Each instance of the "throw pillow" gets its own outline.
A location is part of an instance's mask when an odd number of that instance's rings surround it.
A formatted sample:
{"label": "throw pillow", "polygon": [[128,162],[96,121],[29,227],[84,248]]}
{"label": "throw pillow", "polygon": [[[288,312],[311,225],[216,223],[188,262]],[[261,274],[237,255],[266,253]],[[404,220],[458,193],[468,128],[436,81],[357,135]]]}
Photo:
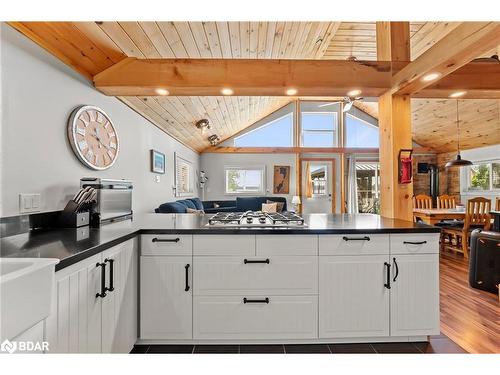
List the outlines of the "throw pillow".
{"label": "throw pillow", "polygon": [[270,200],[266,200],[268,201],[265,203],[269,204],[276,203],[277,205],[277,212],[281,212],[283,211],[284,203],[285,202],[278,202]]}
{"label": "throw pillow", "polygon": [[272,213],[276,213],[277,211],[277,204],[276,202],[274,203],[263,203],[262,206],[262,212]]}
{"label": "throw pillow", "polygon": [[194,209],[188,207],[188,208],[186,209],[188,214],[189,213],[204,214],[205,213],[204,210],[200,210]]}
{"label": "throw pillow", "polygon": [[213,203],[213,208],[218,208],[221,206],[217,203]]}

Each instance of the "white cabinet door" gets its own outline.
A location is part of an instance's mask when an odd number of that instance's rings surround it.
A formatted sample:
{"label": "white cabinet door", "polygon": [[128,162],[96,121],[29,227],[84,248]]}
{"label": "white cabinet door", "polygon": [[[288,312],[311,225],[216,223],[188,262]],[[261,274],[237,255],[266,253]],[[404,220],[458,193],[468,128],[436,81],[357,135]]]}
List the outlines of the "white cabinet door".
{"label": "white cabinet door", "polygon": [[101,298],[95,296],[101,291],[101,267],[97,265],[101,260],[101,254],[97,254],[74,265],[68,267],[56,273],[56,282],[54,294],[52,311],[46,322],[46,339],[49,343],[49,353],[101,353]]}
{"label": "white cabinet door", "polygon": [[102,299],[102,349],[103,353],[129,353],[136,341],[137,337],[137,275],[136,271],[137,267],[137,252],[136,239],[132,239],[121,244],[109,249],[102,253],[102,260],[106,265],[106,287],[108,288],[106,297]]}
{"label": "white cabinet door", "polygon": [[320,256],[319,271],[319,338],[365,337],[389,336],[389,305],[390,291],[383,285],[386,283],[387,269],[384,263],[388,261],[388,255],[361,255],[357,256]]}
{"label": "white cabinet door", "polygon": [[188,256],[179,257],[175,256],[141,256],[140,264],[141,268],[140,275],[141,281],[140,286],[141,290],[140,297],[140,335],[142,339],[192,339],[192,333],[192,258]]}
{"label": "white cabinet door", "polygon": [[317,338],[317,296],[271,296],[267,295],[258,297],[228,296],[194,296],[194,314],[193,325],[195,339],[253,339],[257,340],[272,339],[312,339]]}
{"label": "white cabinet door", "polygon": [[439,312],[439,254],[413,254],[409,255],[396,255],[391,258],[392,269],[391,310],[391,336],[436,335],[440,333],[439,325],[440,321]]}

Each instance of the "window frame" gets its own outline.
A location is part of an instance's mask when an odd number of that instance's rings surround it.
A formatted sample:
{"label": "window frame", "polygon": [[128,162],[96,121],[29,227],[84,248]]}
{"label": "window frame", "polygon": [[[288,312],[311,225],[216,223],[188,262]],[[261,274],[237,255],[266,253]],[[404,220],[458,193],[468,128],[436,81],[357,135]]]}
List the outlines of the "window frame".
{"label": "window frame", "polygon": [[[498,193],[500,190],[500,188],[493,188],[493,177],[492,168],[493,170],[492,164],[500,164],[500,160],[496,160],[491,160],[475,161],[472,166],[467,166],[465,169],[465,187],[463,192],[470,194],[483,193]],[[489,189],[477,189],[471,188],[471,168],[474,166],[478,166],[481,165],[488,165],[489,177]]]}
{"label": "window frame", "polygon": [[[345,113],[345,116],[343,124],[343,130],[344,138],[343,140],[345,147],[355,148],[359,148],[359,149],[363,148],[367,148],[369,146],[348,146],[347,143],[348,139],[347,130],[347,117],[351,117],[357,120],[358,121],[363,123],[370,127],[371,127],[377,130],[379,129],[379,127],[353,114],[349,113]],[[379,145],[376,147],[380,148],[380,135],[379,138]]]}
{"label": "window frame", "polygon": [[[291,111],[264,124],[248,131],[234,138],[233,143],[235,147],[263,147],[267,148],[278,147],[294,147],[294,130],[295,124],[294,113],[295,112]],[[254,132],[270,126],[288,116],[292,117],[291,118],[291,123],[290,142],[290,146],[268,146],[270,145],[265,146],[261,145],[259,146],[242,146],[237,144],[238,139],[242,138]]]}
{"label": "window frame", "polygon": [[[266,166],[236,166],[232,165],[230,166],[224,166],[224,194],[232,196],[239,195],[248,195],[265,194],[266,188]],[[261,178],[261,185],[259,190],[245,191],[240,191],[232,192],[228,191],[228,187],[227,172],[230,170],[243,170],[247,171],[250,170],[254,171],[256,170],[260,172]]]}
{"label": "window frame", "polygon": [[[328,148],[334,148],[339,146],[339,115],[337,111],[300,111],[300,147]],[[304,130],[303,123],[303,116],[308,114],[315,115],[334,115],[333,130]],[[304,133],[310,133],[314,134],[323,133],[332,133],[332,145],[328,146],[308,146],[304,145]]]}
{"label": "window frame", "polygon": [[[174,188],[176,197],[190,197],[195,196],[194,169],[194,163],[176,153],[174,155]],[[188,182],[189,188],[188,186],[188,191],[180,191],[180,182],[178,177],[179,173],[178,174],[178,169],[182,165],[186,165],[188,168],[188,178],[189,178]]]}

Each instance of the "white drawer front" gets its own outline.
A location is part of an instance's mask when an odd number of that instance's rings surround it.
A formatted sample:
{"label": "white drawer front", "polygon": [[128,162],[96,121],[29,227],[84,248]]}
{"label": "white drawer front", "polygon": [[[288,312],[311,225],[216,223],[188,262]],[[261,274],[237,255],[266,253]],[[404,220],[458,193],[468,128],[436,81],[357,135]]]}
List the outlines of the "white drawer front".
{"label": "white drawer front", "polygon": [[319,235],[319,255],[350,255],[389,254],[389,234],[348,234],[344,235]]}
{"label": "white drawer front", "polygon": [[198,296],[194,298],[193,335],[194,339],[296,339],[317,338],[318,333],[317,320],[317,307],[318,301],[317,296],[268,296],[248,297],[247,300],[262,300],[269,298],[269,303],[244,303],[244,296],[220,296],[214,297]]}
{"label": "white drawer front", "polygon": [[255,254],[255,235],[195,235],[193,238],[193,247],[194,255],[244,255],[251,256]]}
{"label": "white drawer front", "polygon": [[391,234],[390,236],[391,254],[428,254],[439,253],[439,233],[409,233],[407,234]]}
{"label": "white drawer front", "polygon": [[318,255],[318,236],[314,235],[256,235],[256,252],[257,256],[264,255]]}
{"label": "white drawer front", "polygon": [[296,256],[254,257],[222,257],[218,256],[206,257],[194,257],[194,275],[194,295],[259,295],[263,294],[284,295],[317,294],[318,286],[318,256]]}
{"label": "white drawer front", "polygon": [[171,235],[165,235],[141,235],[141,255],[175,256],[190,255],[192,254],[192,235],[179,235],[175,234]]}

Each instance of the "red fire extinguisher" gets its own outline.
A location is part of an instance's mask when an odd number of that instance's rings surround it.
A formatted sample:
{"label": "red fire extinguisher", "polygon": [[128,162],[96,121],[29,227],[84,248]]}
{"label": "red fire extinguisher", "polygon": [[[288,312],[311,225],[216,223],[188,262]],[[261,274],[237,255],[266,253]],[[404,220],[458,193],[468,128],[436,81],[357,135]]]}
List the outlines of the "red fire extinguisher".
{"label": "red fire extinguisher", "polygon": [[398,162],[399,166],[399,184],[408,184],[412,182],[412,155],[413,149],[401,149],[399,152]]}

